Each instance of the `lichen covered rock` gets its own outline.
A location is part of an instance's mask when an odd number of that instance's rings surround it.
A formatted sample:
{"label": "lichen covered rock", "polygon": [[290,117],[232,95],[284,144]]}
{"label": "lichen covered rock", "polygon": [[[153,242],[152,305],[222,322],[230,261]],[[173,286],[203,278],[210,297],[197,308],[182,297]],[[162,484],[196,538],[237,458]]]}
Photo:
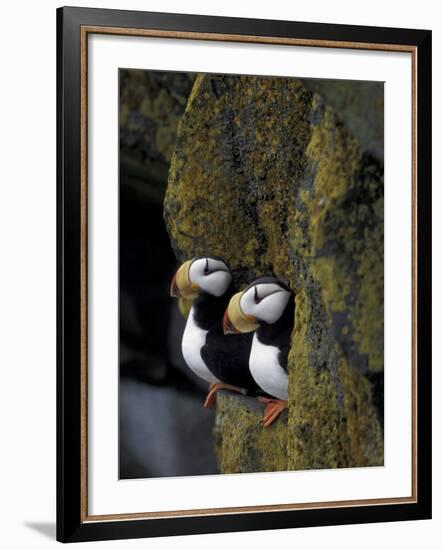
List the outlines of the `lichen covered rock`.
{"label": "lichen covered rock", "polygon": [[321,95],[327,104],[331,106],[334,111],[344,123],[348,129],[357,139],[361,148],[383,162],[384,155],[384,86],[382,82],[364,81],[356,81],[321,79],[303,79],[303,83],[308,89]]}
{"label": "lichen covered rock", "polygon": [[120,144],[121,183],[154,202],[161,201],[167,180],[169,163],[174,149],[178,125],[186,106],[187,101],[195,76],[191,73],[182,73],[120,69],[120,88],[119,136]]}
{"label": "lichen covered rock", "polygon": [[282,471],[288,469],[287,437],[287,412],[282,413],[277,421],[272,424],[268,429],[263,429],[261,422],[264,406],[252,397],[247,397],[225,391],[219,391],[217,395],[217,422],[214,429],[217,456],[220,470],[224,473],[245,473],[265,471]]}
{"label": "lichen covered rock", "polygon": [[[196,80],[179,127],[175,150],[171,163],[165,203],[165,219],[177,257],[182,260],[206,253],[223,256],[232,269],[235,283],[241,288],[258,276],[273,275],[286,281],[295,293],[295,321],[289,360],[289,413],[287,429],[279,428],[277,437],[287,453],[286,469],[301,469],[380,465],[383,459],[383,166],[356,138],[319,94],[310,90],[298,79],[254,77],[199,75]],[[242,451],[238,446],[243,434],[256,429],[255,416],[246,409],[231,431],[222,429],[220,434],[230,440],[231,458],[221,458],[222,471],[243,471]]]}

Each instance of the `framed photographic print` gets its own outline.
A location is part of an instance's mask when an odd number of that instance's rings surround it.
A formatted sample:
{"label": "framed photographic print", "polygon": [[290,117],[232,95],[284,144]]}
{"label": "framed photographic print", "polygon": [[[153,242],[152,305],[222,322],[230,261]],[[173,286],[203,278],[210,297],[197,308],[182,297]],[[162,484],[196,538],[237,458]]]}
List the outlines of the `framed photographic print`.
{"label": "framed photographic print", "polygon": [[57,538],[63,542],[431,518],[431,31],[61,7],[57,12],[58,126],[58,467]]}

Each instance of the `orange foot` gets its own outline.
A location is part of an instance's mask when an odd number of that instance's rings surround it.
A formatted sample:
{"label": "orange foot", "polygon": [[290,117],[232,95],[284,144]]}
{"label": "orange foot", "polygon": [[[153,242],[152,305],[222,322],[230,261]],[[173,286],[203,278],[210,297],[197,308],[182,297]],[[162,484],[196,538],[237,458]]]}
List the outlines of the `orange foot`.
{"label": "orange foot", "polygon": [[288,402],[283,400],[276,399],[272,398],[260,397],[257,399],[262,403],[266,404],[262,421],[263,427],[267,427],[271,425],[278,417],[284,409],[288,408]]}
{"label": "orange foot", "polygon": [[221,389],[225,389],[235,391],[243,394],[243,390],[241,388],[227,384],[221,383],[217,383],[215,384],[210,384],[209,391],[205,400],[204,405],[203,405],[205,409],[209,409],[215,401],[216,396],[216,392]]}

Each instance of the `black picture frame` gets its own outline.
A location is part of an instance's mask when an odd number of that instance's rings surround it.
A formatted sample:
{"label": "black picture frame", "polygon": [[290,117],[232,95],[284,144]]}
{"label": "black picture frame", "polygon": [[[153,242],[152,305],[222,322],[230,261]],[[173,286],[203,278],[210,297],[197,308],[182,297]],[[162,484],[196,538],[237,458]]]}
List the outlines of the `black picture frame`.
{"label": "black picture frame", "polygon": [[[431,31],[237,18],[65,7],[57,9],[57,540],[67,542],[255,530],[426,519],[431,518]],[[81,26],[108,27],[281,38],[338,42],[411,46],[416,50],[416,222],[417,226],[416,257],[416,343],[417,365],[416,391],[417,453],[417,493],[416,502],[309,509],[154,518],[86,521],[81,512],[81,463],[83,450],[81,439],[82,383],[81,364],[81,153]]]}

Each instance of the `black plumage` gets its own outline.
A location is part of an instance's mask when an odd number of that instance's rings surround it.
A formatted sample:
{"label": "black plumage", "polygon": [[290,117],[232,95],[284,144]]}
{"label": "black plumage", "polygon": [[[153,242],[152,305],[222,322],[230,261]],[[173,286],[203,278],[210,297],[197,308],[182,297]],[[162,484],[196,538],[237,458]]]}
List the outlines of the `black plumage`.
{"label": "black plumage", "polygon": [[255,394],[260,391],[249,370],[249,359],[253,334],[224,335],[223,330],[223,316],[234,290],[232,285],[222,297],[217,297],[204,293],[194,300],[194,320],[199,327],[208,331],[205,344],[200,351],[202,359],[208,368],[221,382],[244,389],[251,394]]}

